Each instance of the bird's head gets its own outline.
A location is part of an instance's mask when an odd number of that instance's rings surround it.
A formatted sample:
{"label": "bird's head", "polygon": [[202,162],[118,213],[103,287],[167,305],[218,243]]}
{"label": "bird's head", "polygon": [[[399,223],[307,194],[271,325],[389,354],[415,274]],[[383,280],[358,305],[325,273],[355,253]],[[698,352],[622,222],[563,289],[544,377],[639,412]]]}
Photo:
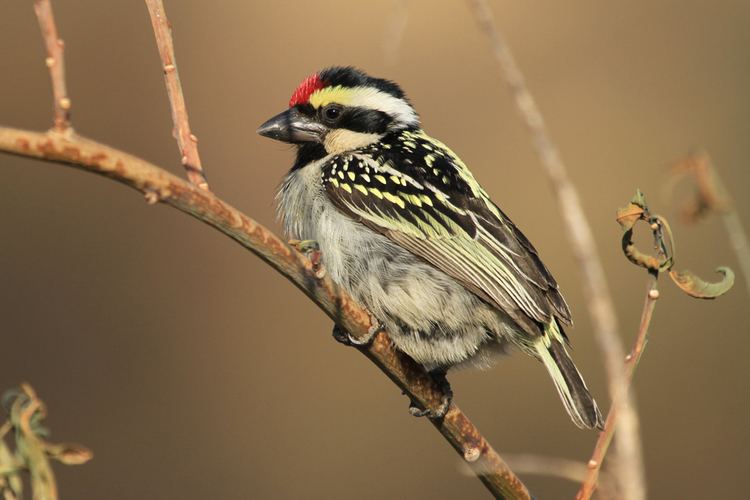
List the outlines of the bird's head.
{"label": "bird's head", "polygon": [[385,134],[391,131],[419,127],[419,120],[417,114],[398,85],[388,80],[372,77],[352,67],[332,67],[308,76],[295,90],[289,102],[289,108],[262,124],[257,131],[260,135],[304,147],[324,148],[327,154],[344,152],[360,148],[376,142]]}

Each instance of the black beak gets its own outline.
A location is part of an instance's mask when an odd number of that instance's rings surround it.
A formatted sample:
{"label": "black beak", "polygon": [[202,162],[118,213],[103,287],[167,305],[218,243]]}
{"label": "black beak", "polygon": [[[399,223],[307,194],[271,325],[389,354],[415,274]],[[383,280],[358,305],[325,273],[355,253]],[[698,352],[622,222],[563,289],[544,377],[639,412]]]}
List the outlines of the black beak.
{"label": "black beak", "polygon": [[327,129],[324,125],[305,115],[295,108],[290,108],[265,122],[257,129],[257,133],[263,136],[273,139],[291,143],[314,142],[322,142],[323,138]]}

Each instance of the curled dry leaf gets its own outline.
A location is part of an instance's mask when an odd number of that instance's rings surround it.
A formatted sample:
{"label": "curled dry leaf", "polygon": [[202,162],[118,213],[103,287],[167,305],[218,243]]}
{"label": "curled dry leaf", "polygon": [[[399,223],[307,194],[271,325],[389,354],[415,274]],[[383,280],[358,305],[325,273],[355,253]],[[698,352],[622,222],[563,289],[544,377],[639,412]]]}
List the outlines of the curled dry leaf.
{"label": "curled dry leaf", "polygon": [[66,465],[79,465],[87,462],[93,458],[93,452],[84,446],[76,443],[61,443],[57,444],[47,443],[45,450],[50,458],[52,458]]}
{"label": "curled dry leaf", "polygon": [[[616,220],[623,230],[622,247],[625,255],[629,261],[652,272],[661,272],[672,268],[674,243],[670,227],[665,219],[657,215],[650,215],[644,194],[638,189],[635,195],[627,206],[618,209]],[[635,225],[638,221],[644,221],[649,224],[653,233],[658,255],[653,256],[638,249],[633,240],[633,232]],[[668,247],[664,240],[665,234],[669,243]]]}
{"label": "curled dry leaf", "polygon": [[642,267],[651,271],[658,272],[662,271],[665,266],[668,265],[666,260],[660,258],[640,251],[632,240],[633,230],[629,228],[623,236],[622,243],[623,252],[629,261],[637,266]]}
{"label": "curled dry leaf", "polygon": [[618,208],[616,220],[624,231],[632,229],[635,224],[642,216],[644,212],[643,208],[630,202],[626,207]]}
{"label": "curled dry leaf", "polygon": [[646,207],[645,198],[642,192],[638,189],[635,195],[631,200],[628,205],[617,210],[616,220],[617,220],[624,232],[632,229],[636,222],[644,217]]}
{"label": "curled dry leaf", "polygon": [[[713,299],[727,292],[734,285],[734,274],[729,267],[720,267],[715,271],[723,276],[721,281],[714,283],[707,282],[688,270],[682,271],[676,271],[672,270],[675,258],[675,242],[669,223],[664,217],[650,213],[643,193],[639,189],[626,207],[620,208],[617,212],[617,220],[624,232],[622,240],[623,252],[630,262],[646,269],[655,274],[668,271],[671,278],[680,289],[692,297],[703,299]],[[656,251],[656,255],[652,255],[639,250],[633,241],[633,232],[637,221],[643,221],[649,224],[653,234]]]}
{"label": "curled dry leaf", "polygon": [[715,271],[723,276],[720,282],[713,283],[707,282],[688,270],[680,272],[674,271],[670,271],[669,275],[679,288],[692,297],[703,299],[714,299],[730,290],[734,283],[734,273],[729,267],[719,267]]}

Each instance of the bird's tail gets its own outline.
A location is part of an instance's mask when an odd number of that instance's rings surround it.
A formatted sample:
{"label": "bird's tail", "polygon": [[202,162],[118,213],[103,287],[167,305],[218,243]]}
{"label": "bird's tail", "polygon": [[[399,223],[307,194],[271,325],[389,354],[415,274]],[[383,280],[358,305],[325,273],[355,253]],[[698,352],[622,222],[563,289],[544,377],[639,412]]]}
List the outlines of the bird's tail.
{"label": "bird's tail", "polygon": [[580,374],[565,348],[563,337],[554,319],[545,331],[544,335],[536,340],[534,346],[539,357],[547,369],[564,405],[574,424],[581,428],[594,428],[603,429],[603,420],[599,409]]}

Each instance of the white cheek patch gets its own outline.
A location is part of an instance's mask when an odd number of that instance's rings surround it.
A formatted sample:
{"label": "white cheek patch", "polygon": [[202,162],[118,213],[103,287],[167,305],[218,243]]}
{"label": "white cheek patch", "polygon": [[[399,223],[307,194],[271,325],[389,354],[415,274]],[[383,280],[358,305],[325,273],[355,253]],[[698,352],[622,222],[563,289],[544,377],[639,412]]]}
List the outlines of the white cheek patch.
{"label": "white cheek patch", "polygon": [[380,140],[382,136],[378,134],[356,132],[345,129],[336,129],[329,132],[326,136],[323,143],[327,153],[332,154],[337,154],[358,149],[367,146]]}

